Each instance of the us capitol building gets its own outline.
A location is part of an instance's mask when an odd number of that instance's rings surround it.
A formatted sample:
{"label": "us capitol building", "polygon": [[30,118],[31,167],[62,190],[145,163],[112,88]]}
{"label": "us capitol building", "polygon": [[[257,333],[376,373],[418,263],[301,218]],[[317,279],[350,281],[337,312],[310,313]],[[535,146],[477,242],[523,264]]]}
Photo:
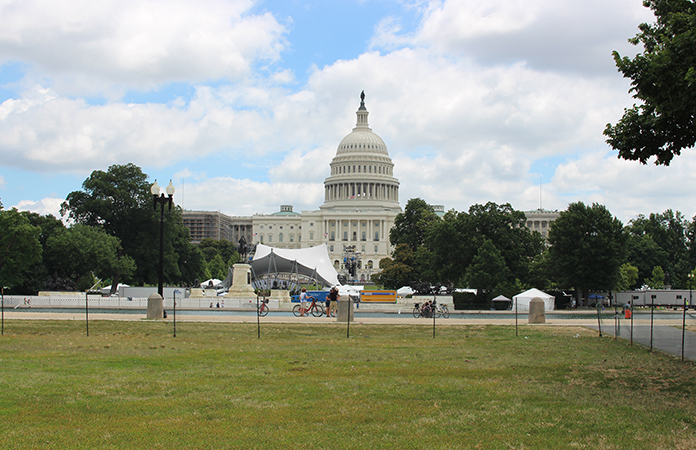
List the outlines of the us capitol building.
{"label": "us capitol building", "polygon": [[393,249],[389,243],[389,233],[395,218],[402,210],[399,203],[399,182],[393,172],[394,166],[384,141],[369,128],[367,111],[362,92],[356,126],[339,144],[335,155],[330,164],[330,176],[324,180],[325,194],[324,204],[314,211],[294,212],[291,205],[282,205],[280,211],[270,214],[256,214],[250,217],[231,217],[217,212],[195,211],[184,211],[183,216],[184,223],[191,231],[192,242],[196,243],[205,238],[228,239],[236,244],[242,236],[250,244],[262,243],[272,247],[285,248],[303,248],[327,244],[329,255],[337,271],[342,274],[350,270],[344,262],[353,259],[358,262],[349,278],[365,281],[378,271],[379,260],[390,256]]}
{"label": "us capitol building", "polygon": [[[389,242],[389,232],[393,226],[396,215],[402,212],[399,202],[399,182],[393,173],[394,166],[384,142],[368,125],[368,114],[362,92],[356,126],[339,144],[335,155],[330,164],[330,176],[324,180],[325,194],[324,204],[314,211],[294,212],[292,205],[281,205],[280,211],[270,214],[256,214],[252,216],[228,216],[219,212],[201,211],[183,211],[183,224],[189,228],[192,242],[198,244],[203,238],[226,239],[237,244],[242,236],[248,244],[261,243],[272,247],[297,249],[327,244],[329,255],[336,270],[354,280],[369,281],[372,275],[379,272],[379,260],[391,256],[393,249]],[[551,223],[560,213],[540,209],[526,212],[528,228],[540,232],[545,238]],[[439,215],[444,215],[444,206],[434,205],[435,212]],[[359,261],[350,272],[351,260]]]}

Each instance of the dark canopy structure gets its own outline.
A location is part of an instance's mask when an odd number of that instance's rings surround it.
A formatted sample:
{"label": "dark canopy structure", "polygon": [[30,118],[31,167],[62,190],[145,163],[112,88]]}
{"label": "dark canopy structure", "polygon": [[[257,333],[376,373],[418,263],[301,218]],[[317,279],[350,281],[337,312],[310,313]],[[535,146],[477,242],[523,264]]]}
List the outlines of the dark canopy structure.
{"label": "dark canopy structure", "polygon": [[334,286],[339,284],[337,272],[331,263],[326,244],[302,249],[287,249],[273,248],[259,243],[251,263],[252,271],[255,278],[259,278],[263,275],[274,274],[289,274],[302,275],[312,278],[324,286]]}

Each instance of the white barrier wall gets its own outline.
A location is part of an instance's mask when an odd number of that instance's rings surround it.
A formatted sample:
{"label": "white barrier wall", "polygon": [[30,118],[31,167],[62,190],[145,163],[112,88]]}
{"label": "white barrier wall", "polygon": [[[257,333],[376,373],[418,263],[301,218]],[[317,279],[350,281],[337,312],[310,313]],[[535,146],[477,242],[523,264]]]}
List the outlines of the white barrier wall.
{"label": "white barrier wall", "polygon": [[[11,296],[5,295],[3,304],[5,309],[22,308],[85,308],[86,302],[86,296],[79,294],[75,296],[62,295],[58,296]],[[177,308],[194,309],[256,309],[256,299],[233,299],[220,297],[212,298],[182,298],[176,297]],[[147,298],[134,298],[89,296],[89,308],[124,309],[147,309]],[[164,300],[164,307],[168,310],[173,308],[173,298],[167,296]],[[271,300],[268,306],[278,308],[278,300]]]}

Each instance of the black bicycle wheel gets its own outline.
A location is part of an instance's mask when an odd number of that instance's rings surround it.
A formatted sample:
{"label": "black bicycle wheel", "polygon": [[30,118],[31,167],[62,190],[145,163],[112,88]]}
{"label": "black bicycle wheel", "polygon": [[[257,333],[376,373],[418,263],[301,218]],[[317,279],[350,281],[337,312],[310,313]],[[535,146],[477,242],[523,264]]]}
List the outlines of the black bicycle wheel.
{"label": "black bicycle wheel", "polygon": [[269,309],[265,302],[259,306],[258,313],[259,316],[263,317],[267,315],[269,311]]}
{"label": "black bicycle wheel", "polygon": [[419,318],[420,316],[420,309],[419,309],[415,307],[414,306],[413,313],[414,318]]}
{"label": "black bicycle wheel", "polygon": [[448,319],[450,315],[448,308],[446,305],[443,305],[442,308],[442,316],[446,319]]}
{"label": "black bicycle wheel", "polygon": [[300,309],[301,305],[295,305],[293,308],[293,312],[294,316],[299,317],[300,317]]}
{"label": "black bicycle wheel", "polygon": [[312,308],[312,315],[315,317],[321,317],[323,314],[324,316],[324,308],[320,303],[316,303],[314,308]]}

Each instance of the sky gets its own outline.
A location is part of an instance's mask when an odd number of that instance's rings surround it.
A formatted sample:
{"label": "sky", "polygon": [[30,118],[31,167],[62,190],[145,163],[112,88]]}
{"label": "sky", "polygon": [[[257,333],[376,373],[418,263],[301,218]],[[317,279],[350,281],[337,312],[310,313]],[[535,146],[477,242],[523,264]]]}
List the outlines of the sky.
{"label": "sky", "polygon": [[164,187],[171,180],[176,188],[175,202],[187,210],[218,211],[236,217],[271,213],[288,203],[297,211],[316,210],[324,201],[323,181],[330,175],[329,165],[342,138],[352,132],[363,89],[371,129],[386,142],[399,181],[401,206],[413,197],[460,212],[485,202],[509,203],[517,210],[564,210],[570,202],[601,203],[625,224],[636,216],[678,209],[689,219],[696,214],[696,153],[687,149],[667,167],[620,160],[602,136],[607,123],[615,124],[633,103],[629,81],[616,70],[611,51],[632,57],[643,49],[628,44],[642,22],[654,22],[654,15],[637,0],[439,0],[19,0],[0,0],[0,200],[4,207],[60,216],[60,204],[95,170],[107,171],[110,165],[133,163]]}

